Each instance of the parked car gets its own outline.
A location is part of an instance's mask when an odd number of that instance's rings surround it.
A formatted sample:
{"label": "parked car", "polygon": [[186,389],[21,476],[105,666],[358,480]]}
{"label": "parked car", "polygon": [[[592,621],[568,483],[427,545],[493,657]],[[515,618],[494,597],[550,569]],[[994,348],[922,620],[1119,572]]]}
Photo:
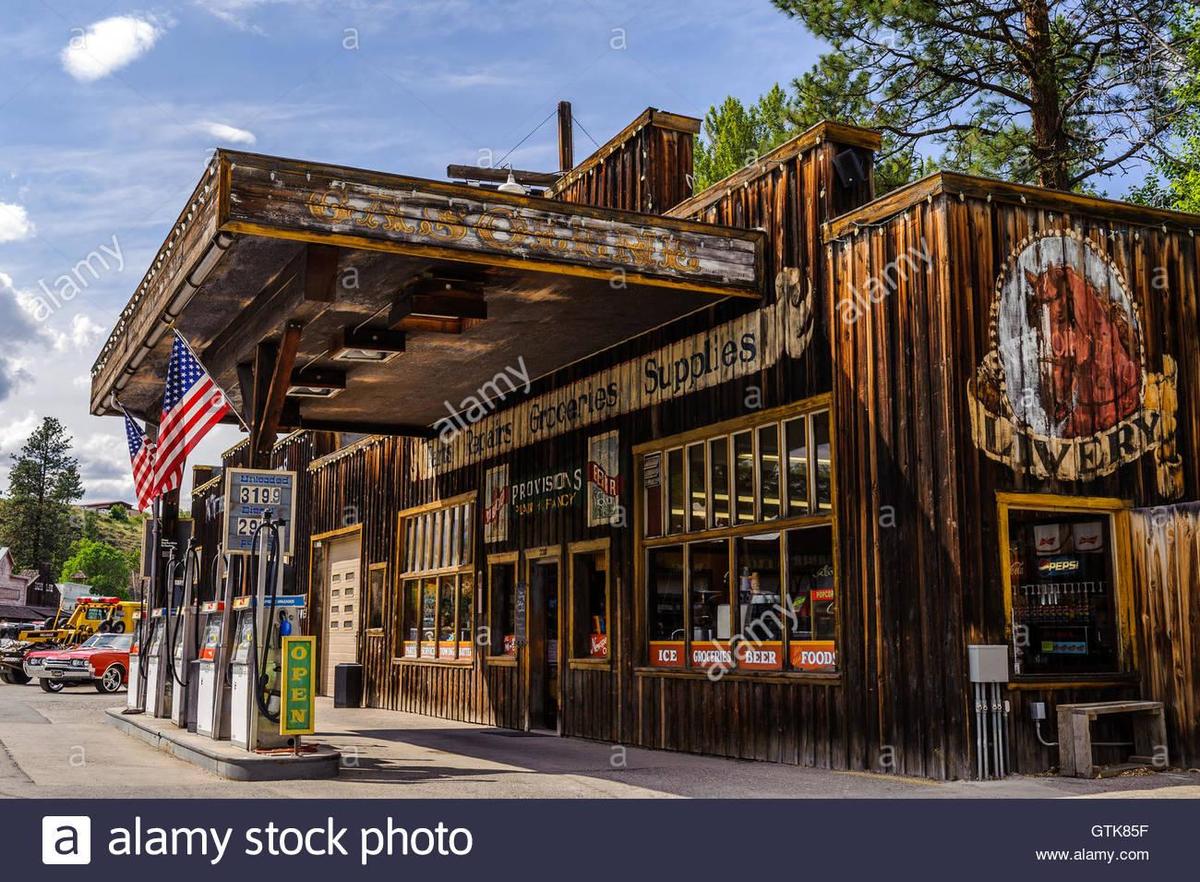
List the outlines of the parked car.
{"label": "parked car", "polygon": [[40,688],[49,693],[59,693],[65,686],[91,682],[98,692],[109,694],[117,692],[127,681],[129,666],[129,656],[133,635],[129,633],[104,633],[94,635],[76,647],[33,651],[27,654],[24,667],[27,677],[39,679]]}

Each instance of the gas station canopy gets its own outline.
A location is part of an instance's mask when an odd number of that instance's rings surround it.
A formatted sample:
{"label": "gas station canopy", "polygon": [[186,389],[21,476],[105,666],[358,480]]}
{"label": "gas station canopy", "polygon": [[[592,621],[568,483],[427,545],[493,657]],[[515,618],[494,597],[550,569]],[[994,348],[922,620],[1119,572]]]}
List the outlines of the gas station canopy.
{"label": "gas station canopy", "polygon": [[501,372],[518,370],[531,380],[727,297],[760,298],[763,285],[763,235],[758,232],[590,207],[454,184],[237,152],[218,151],[107,341],[92,371],[91,412],[98,415],[117,413],[118,403],[153,421],[160,407],[172,326],[184,337],[248,424],[271,429],[305,428],[420,435],[447,413],[445,403],[462,401]]}

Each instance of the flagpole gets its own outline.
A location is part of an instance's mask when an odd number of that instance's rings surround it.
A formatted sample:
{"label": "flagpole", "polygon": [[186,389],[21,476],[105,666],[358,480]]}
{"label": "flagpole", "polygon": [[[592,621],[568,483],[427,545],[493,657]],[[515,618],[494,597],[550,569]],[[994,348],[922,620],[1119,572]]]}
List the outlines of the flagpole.
{"label": "flagpole", "polygon": [[[195,360],[199,364],[207,371],[203,361],[199,357],[184,337],[175,327],[173,322],[170,327],[172,332],[180,341]],[[235,416],[238,421],[246,432],[250,433],[251,429],[241,416],[237,409],[230,405],[229,409]],[[229,396],[218,384],[218,387],[227,401],[229,401]],[[216,385],[215,377],[212,382]],[[211,372],[208,376],[212,377]]]}

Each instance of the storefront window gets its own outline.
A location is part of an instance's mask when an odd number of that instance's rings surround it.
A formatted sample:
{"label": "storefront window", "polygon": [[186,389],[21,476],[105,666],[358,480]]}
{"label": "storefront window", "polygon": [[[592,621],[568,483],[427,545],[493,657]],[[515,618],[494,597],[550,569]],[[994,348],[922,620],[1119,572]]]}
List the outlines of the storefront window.
{"label": "storefront window", "polygon": [[668,452],[667,459],[668,485],[668,533],[677,533],[684,531],[685,519],[685,507],[684,488],[683,451],[680,447]]}
{"label": "storefront window", "polygon": [[781,596],[782,572],[780,553],[780,535],[776,533],[738,537],[735,542],[735,563],[738,574],[738,600],[741,626],[737,658],[739,668],[777,670],[782,668],[783,636],[785,614]]}
{"label": "storefront window", "polygon": [[573,631],[570,650],[572,659],[608,659],[610,650],[609,640],[608,583],[608,550],[593,550],[574,552],[571,559],[571,615]]}
{"label": "storefront window", "polygon": [[832,482],[832,452],[830,436],[829,411],[826,411],[812,416],[813,445],[815,454],[815,484],[816,508],[822,512],[832,510],[833,489]]}
{"label": "storefront window", "polygon": [[437,652],[437,579],[430,579],[422,581],[420,640],[420,657],[429,659],[436,658]]}
{"label": "storefront window", "polygon": [[730,523],[729,451],[727,437],[718,437],[709,442],[709,459],[711,491],[711,526],[716,528],[727,527]]}
{"label": "storefront window", "polygon": [[[645,591],[647,659],[650,666],[687,668],[713,675],[713,668],[753,671],[836,672],[837,594],[834,571],[833,456],[828,398],[823,396],[806,408],[804,403],[713,427],[709,436],[682,442],[665,439],[638,451],[648,525],[640,538],[646,564],[639,591]],[[685,499],[686,507],[675,516],[676,499]],[[681,470],[685,477],[682,489],[674,481]],[[656,533],[656,523],[667,529]]]}
{"label": "storefront window", "polygon": [[707,477],[705,457],[705,443],[690,445],[687,449],[688,489],[689,507],[689,530],[696,531],[703,530],[707,525],[708,496],[707,491]]}
{"label": "storefront window", "polygon": [[473,611],[475,584],[473,573],[464,573],[459,576],[459,599],[457,616],[458,636],[458,658],[463,659],[473,658],[474,638],[474,628]]}
{"label": "storefront window", "polygon": [[438,619],[438,658],[445,659],[451,659],[456,657],[456,625],[455,621],[456,607],[456,580],[452,577],[443,577],[439,580]]}
{"label": "storefront window", "polygon": [[683,546],[673,545],[651,549],[647,556],[647,593],[649,604],[650,663],[655,666],[668,667],[682,667],[684,663],[685,638],[683,596]]}
{"label": "storefront window", "polygon": [[1112,542],[1112,517],[1106,512],[1031,511],[1011,509],[1008,513],[1010,583],[1012,590],[1013,673],[1020,675],[1063,675],[1116,672],[1120,669]]}
{"label": "storefront window", "polygon": [[403,623],[408,624],[406,629],[402,623],[401,632],[404,636],[402,655],[407,658],[418,658],[418,649],[420,638],[419,615],[421,582],[415,579],[404,582]]}
{"label": "storefront window", "polygon": [[759,500],[760,520],[772,520],[780,517],[781,507],[781,482],[779,448],[779,426],[773,423],[759,428],[758,432],[759,486],[760,495]]}
{"label": "storefront window", "polygon": [[755,494],[753,436],[750,432],[742,432],[733,436],[733,444],[735,471],[735,501],[736,519],[738,523],[752,523],[755,519],[754,501]]}
{"label": "storefront window", "polygon": [[368,629],[376,630],[383,628],[383,609],[386,580],[386,564],[373,564],[368,571],[368,612],[367,625]]}
{"label": "storefront window", "polygon": [[515,602],[516,582],[516,566],[515,562],[492,563],[489,569],[490,612],[491,618],[489,626],[491,641],[491,651],[492,655],[516,656]]}
{"label": "storefront window", "polygon": [[785,441],[787,449],[787,478],[788,514],[793,517],[808,514],[810,510],[809,501],[809,458],[807,438],[807,419],[802,417],[785,422]]}
{"label": "storefront window", "polygon": [[689,578],[688,583],[691,611],[691,663],[693,667],[707,667],[713,665],[732,666],[729,641],[732,635],[732,596],[729,575],[729,541],[724,539],[691,543],[688,547],[689,557]]}
{"label": "storefront window", "polygon": [[837,664],[835,645],[836,629],[836,602],[834,580],[832,527],[823,527],[792,530],[787,533],[788,573],[789,582],[787,596],[792,608],[788,621],[790,632],[788,661],[790,669],[800,671],[834,671]]}

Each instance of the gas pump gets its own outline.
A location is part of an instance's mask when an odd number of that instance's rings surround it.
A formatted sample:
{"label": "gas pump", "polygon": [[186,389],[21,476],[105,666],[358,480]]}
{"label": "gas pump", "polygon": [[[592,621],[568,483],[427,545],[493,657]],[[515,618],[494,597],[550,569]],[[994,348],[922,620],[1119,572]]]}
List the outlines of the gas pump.
{"label": "gas pump", "polygon": [[182,597],[177,608],[172,608],[173,590],[167,594],[168,612],[167,620],[171,623],[170,646],[166,656],[169,666],[172,697],[170,704],[170,716],[173,723],[180,728],[188,728],[188,716],[191,662],[196,658],[199,622],[195,602],[195,583],[200,571],[200,557],[195,538],[191,538],[182,564],[184,573]]}
{"label": "gas pump", "polygon": [[167,646],[168,620],[166,607],[160,607],[151,611],[149,620],[148,639],[142,661],[146,667],[144,708],[146,713],[153,717],[165,717],[169,716],[171,694],[167,660],[164,654]]}
{"label": "gas pump", "polygon": [[281,536],[283,521],[272,521],[271,512],[267,511],[256,528],[250,554],[250,570],[257,575],[254,594],[236,598],[232,604],[237,623],[231,674],[231,741],[249,750],[265,750],[299,746],[297,736],[284,736],[279,733],[281,690],[279,679],[282,638],[299,632],[306,599],[301,595],[282,596],[284,572]]}
{"label": "gas pump", "polygon": [[129,666],[126,709],[130,711],[139,711],[143,709],[145,693],[145,675],[140,663],[142,651],[142,642],[144,638],[145,624],[142,610],[138,609],[133,612],[134,629],[129,656]]}
{"label": "gas pump", "polygon": [[[230,681],[229,674],[234,633],[234,618],[232,612],[232,595],[234,580],[228,576],[222,578],[221,569],[222,556],[219,549],[214,562],[214,600],[206,602],[201,609],[201,638],[198,649],[199,666],[197,680],[197,733],[218,740],[230,739]],[[234,558],[226,566],[231,568]]]}

